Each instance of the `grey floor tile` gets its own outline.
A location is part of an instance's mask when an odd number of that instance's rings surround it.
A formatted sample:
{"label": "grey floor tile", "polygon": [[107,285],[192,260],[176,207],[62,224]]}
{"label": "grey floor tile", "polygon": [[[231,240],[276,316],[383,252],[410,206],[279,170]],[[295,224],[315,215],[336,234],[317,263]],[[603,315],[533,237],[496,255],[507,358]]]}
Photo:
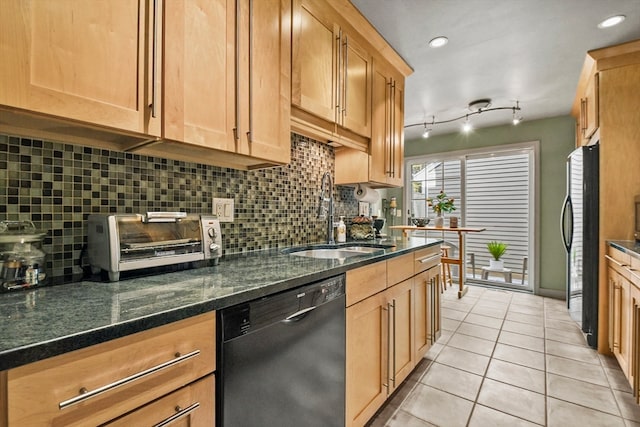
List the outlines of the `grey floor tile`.
{"label": "grey floor tile", "polygon": [[441,326],[443,330],[455,331],[457,329],[461,322],[457,320],[448,319],[443,317],[441,321]]}
{"label": "grey floor tile", "polygon": [[545,339],[502,330],[500,334],[498,341],[500,343],[510,345],[540,352],[544,352],[544,340]]}
{"label": "grey floor tile", "polygon": [[453,309],[443,309],[442,312],[442,317],[445,318],[454,320],[461,321],[467,316],[467,312],[455,310]]}
{"label": "grey floor tile", "polygon": [[435,342],[427,352],[424,357],[424,359],[432,361],[434,361],[445,346],[444,345],[439,343],[440,342]]}
{"label": "grey floor tile", "polygon": [[535,369],[496,359],[492,359],[487,370],[486,377],[539,393],[545,394],[545,375],[544,371]]}
{"label": "grey floor tile", "polygon": [[447,344],[447,346],[453,347],[487,356],[491,356],[495,345],[495,341],[486,340],[462,334],[456,332],[451,338]]}
{"label": "grey floor tile", "polygon": [[458,396],[473,401],[476,399],[483,377],[475,374],[438,363],[434,363],[419,382],[432,387]]}
{"label": "grey floor tile", "polygon": [[504,331],[515,332],[513,333],[523,334],[540,338],[544,338],[544,328],[540,325],[534,325],[512,321],[507,319],[503,324],[502,329]]}
{"label": "grey floor tile", "polygon": [[485,316],[497,318],[501,320],[505,317],[506,313],[506,309],[484,306],[478,304],[472,309],[470,313],[477,314]]}
{"label": "grey floor tile", "polygon": [[543,370],[545,369],[545,359],[543,353],[503,344],[498,343],[493,354],[493,358],[509,362],[518,364],[536,369]]}
{"label": "grey floor tile", "polygon": [[412,392],[405,402],[402,409],[413,416],[438,426],[456,427],[457,426],[466,426],[473,406],[473,402],[450,394],[425,385],[419,384]]}
{"label": "grey floor tile", "polygon": [[551,298],[544,298],[544,302],[545,310],[565,311],[567,310],[567,306],[565,301]]}
{"label": "grey floor tile", "polygon": [[475,304],[468,304],[464,302],[461,301],[463,300],[444,300],[441,304],[442,308],[445,309],[452,309],[464,312],[468,312],[473,308]]}
{"label": "grey floor tile", "polygon": [[572,320],[570,316],[567,311],[566,311],[547,310],[549,311],[545,311],[545,319],[550,320],[559,320],[563,321],[572,322]]}
{"label": "grey floor tile", "polygon": [[622,371],[619,367],[613,368],[605,367],[604,370],[609,382],[610,387],[614,390],[619,390],[624,392],[631,393],[632,389],[630,384],[628,380]]}
{"label": "grey floor tile", "polygon": [[629,420],[624,420],[625,424],[626,427],[640,427],[640,422],[636,422]]}
{"label": "grey floor tile", "polygon": [[436,360],[439,363],[480,375],[484,375],[490,359],[489,357],[459,349],[453,347],[445,346],[439,354]]}
{"label": "grey floor tile", "polygon": [[547,372],[559,375],[564,376],[602,386],[609,387],[609,382],[602,367],[593,364],[548,354],[546,355],[547,365]]}
{"label": "grey floor tile", "polygon": [[535,325],[540,325],[540,326],[544,325],[544,319],[542,315],[533,315],[514,312],[509,311],[506,316],[506,320],[508,320]]}
{"label": "grey floor tile", "polygon": [[547,373],[547,392],[548,396],[556,398],[580,405],[617,416],[620,416],[620,412],[616,403],[616,401],[610,388],[597,385],[565,377],[550,373]]}
{"label": "grey floor tile", "polygon": [[465,319],[466,322],[476,324],[482,326],[491,327],[496,329],[500,329],[502,325],[503,321],[502,319],[471,313],[470,312]]}
{"label": "grey floor tile", "polygon": [[533,307],[529,305],[524,305],[516,304],[512,303],[509,307],[509,312],[512,313],[523,314],[535,316],[542,316],[544,312],[543,307]]}
{"label": "grey floor tile", "polygon": [[541,308],[544,307],[544,299],[530,294],[518,293],[514,293],[511,302],[515,304]]}
{"label": "grey floor tile", "polygon": [[545,399],[544,395],[496,381],[487,378],[483,382],[477,402],[483,405],[538,424],[545,424]]}
{"label": "grey floor tile", "polygon": [[636,422],[640,422],[640,405],[636,404],[635,397],[631,393],[621,392],[623,391],[614,390],[613,392],[623,418]]}
{"label": "grey floor tile", "polygon": [[550,397],[548,397],[547,406],[547,423],[548,427],[586,426],[592,427],[624,427],[625,425],[622,418],[574,404]]}
{"label": "grey floor tile", "polygon": [[564,357],[589,363],[600,365],[600,361],[595,351],[588,347],[583,347],[551,340],[546,340],[546,353],[554,355]]}
{"label": "grey floor tile", "polygon": [[462,322],[456,332],[474,337],[480,338],[488,340],[496,341],[501,330],[478,325],[466,322]]}
{"label": "grey floor tile", "polygon": [[577,328],[577,324],[576,323],[572,321],[568,321],[553,319],[545,319],[545,327],[547,328],[551,328],[565,330],[571,330]]}
{"label": "grey floor tile", "polygon": [[476,405],[473,410],[469,424],[469,427],[534,427],[538,425],[527,421],[493,409],[482,405]]}
{"label": "grey floor tile", "polygon": [[[398,410],[384,425],[386,427],[438,427],[433,424],[431,424],[425,421],[415,417],[408,413],[402,410]],[[372,425],[368,427],[377,427],[372,424]]]}
{"label": "grey floor tile", "polygon": [[545,328],[545,337],[548,339],[565,343],[570,344],[586,347],[587,343],[584,335],[580,332],[578,328],[572,328],[568,330],[564,330],[551,328]]}

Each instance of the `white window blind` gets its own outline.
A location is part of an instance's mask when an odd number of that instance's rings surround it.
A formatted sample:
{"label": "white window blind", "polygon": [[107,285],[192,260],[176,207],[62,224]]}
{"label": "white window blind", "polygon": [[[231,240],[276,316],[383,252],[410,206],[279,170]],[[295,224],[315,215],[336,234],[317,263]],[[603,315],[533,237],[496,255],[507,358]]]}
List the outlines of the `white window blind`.
{"label": "white window blind", "polygon": [[530,162],[528,152],[504,155],[488,156],[466,159],[466,225],[470,227],[483,227],[487,230],[479,234],[471,233],[467,235],[466,245],[467,254],[474,253],[476,266],[488,265],[491,257],[486,248],[487,242],[494,240],[505,242],[509,245],[502,259],[506,267],[518,272],[522,269],[523,259],[528,256],[529,248],[530,187]]}

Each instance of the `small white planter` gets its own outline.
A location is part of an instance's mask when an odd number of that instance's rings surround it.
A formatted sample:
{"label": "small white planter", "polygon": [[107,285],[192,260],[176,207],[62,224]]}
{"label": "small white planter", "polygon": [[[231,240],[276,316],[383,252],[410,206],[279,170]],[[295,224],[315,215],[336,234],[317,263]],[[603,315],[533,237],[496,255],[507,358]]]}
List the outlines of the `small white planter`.
{"label": "small white planter", "polygon": [[444,224],[444,217],[442,216],[436,216],[434,220],[434,226],[440,228],[442,228]]}
{"label": "small white planter", "polygon": [[502,260],[500,260],[490,259],[490,269],[493,270],[500,270],[504,269],[504,265]]}

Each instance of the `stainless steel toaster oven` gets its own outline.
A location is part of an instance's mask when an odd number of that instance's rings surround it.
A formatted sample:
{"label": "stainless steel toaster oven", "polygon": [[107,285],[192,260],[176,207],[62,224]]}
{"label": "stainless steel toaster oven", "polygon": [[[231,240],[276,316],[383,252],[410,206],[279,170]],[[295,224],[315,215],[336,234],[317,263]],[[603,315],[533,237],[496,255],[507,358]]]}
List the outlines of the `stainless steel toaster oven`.
{"label": "stainless steel toaster oven", "polygon": [[88,219],[88,243],[87,248],[89,261],[93,274],[106,270],[110,281],[118,281],[122,272],[199,261],[211,260],[214,264],[218,262],[222,251],[222,242],[219,222],[215,216],[200,215],[181,212],[148,212],[144,214],[91,214]]}

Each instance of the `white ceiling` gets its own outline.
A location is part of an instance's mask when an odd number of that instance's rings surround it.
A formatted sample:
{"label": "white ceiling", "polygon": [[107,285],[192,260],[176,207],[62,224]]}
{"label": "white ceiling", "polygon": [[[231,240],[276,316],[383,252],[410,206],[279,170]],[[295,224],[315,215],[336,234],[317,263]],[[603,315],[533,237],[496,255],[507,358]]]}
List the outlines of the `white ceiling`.
{"label": "white ceiling", "polygon": [[[520,113],[525,120],[530,120],[569,114],[586,51],[640,38],[640,0],[351,0],[354,4],[415,71],[406,79],[405,98],[405,125],[427,122],[452,119],[470,112],[466,105],[477,98],[492,98],[492,107],[512,106],[517,99],[522,109]],[[512,110],[481,113],[470,118],[475,128],[511,123]],[[622,13],[627,17],[620,25],[606,29],[597,28],[598,23],[607,17]],[[432,135],[459,131],[461,122],[434,126]],[[439,49],[428,48],[428,41],[441,34],[449,38],[449,44]],[[405,139],[421,138],[424,126],[405,128]]]}

